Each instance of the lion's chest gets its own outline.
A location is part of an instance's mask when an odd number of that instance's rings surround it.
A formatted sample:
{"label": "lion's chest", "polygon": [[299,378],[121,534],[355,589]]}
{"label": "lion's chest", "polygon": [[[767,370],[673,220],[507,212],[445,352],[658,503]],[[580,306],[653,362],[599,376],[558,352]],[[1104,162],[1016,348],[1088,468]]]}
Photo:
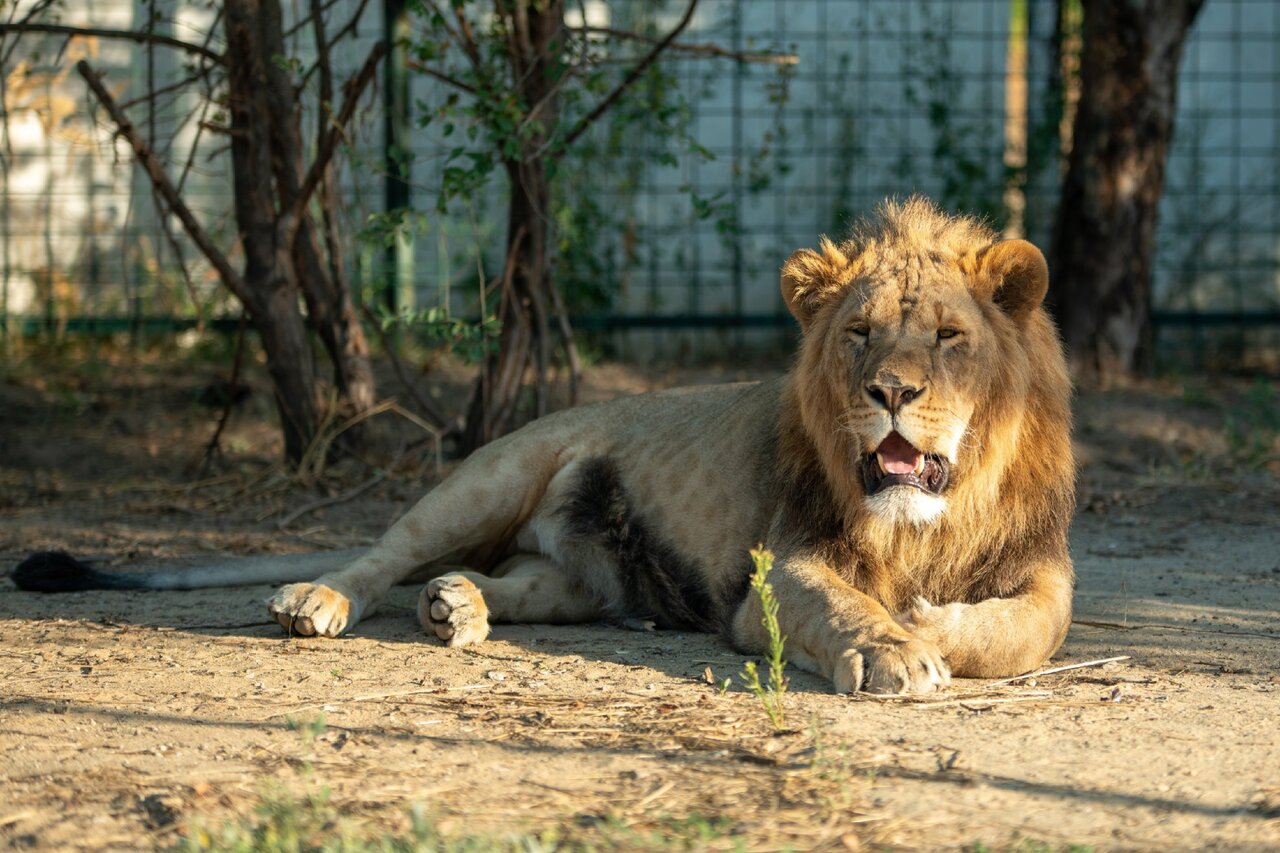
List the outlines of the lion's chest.
{"label": "lion's chest", "polygon": [[921,597],[934,605],[957,602],[972,603],[990,598],[1012,594],[1019,585],[1019,575],[1003,565],[1003,557],[987,553],[970,553],[963,547],[947,547],[947,543],[932,546],[909,533],[904,533],[897,547],[866,549],[852,553],[838,571],[852,586],[876,600],[892,613],[906,610]]}

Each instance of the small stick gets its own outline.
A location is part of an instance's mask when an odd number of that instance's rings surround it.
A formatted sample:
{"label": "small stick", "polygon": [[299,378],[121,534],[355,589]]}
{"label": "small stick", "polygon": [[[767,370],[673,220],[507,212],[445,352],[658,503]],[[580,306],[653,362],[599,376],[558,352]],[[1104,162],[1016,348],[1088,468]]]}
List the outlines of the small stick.
{"label": "small stick", "polygon": [[435,460],[435,472],[438,476],[443,468],[443,454],[442,441],[447,432],[435,427],[417,415],[397,404],[393,404],[388,411],[399,415],[417,426],[431,437],[433,443]]}
{"label": "small stick", "polygon": [[421,694],[438,692],[439,688],[432,687],[398,691],[392,691],[345,698],[336,698],[330,702],[309,704],[292,709],[275,713],[265,716],[262,720],[269,720],[323,708],[327,705],[336,705],[342,703],[355,703],[393,699],[412,696]]}
{"label": "small stick", "polygon": [[373,477],[338,495],[319,499],[306,504],[282,518],[277,524],[277,529],[283,529],[299,518],[317,509],[345,502],[353,499],[384,480],[399,461],[401,455],[398,455],[386,469],[379,469]]}
{"label": "small stick", "polygon": [[540,782],[531,779],[525,781],[526,783],[558,793],[576,797],[581,793],[564,788]]}
{"label": "small stick", "polygon": [[217,485],[238,481],[243,475],[238,473],[230,473],[199,480],[176,484],[168,483],[141,483],[134,485],[126,485],[119,488],[118,493],[177,493],[193,491]]}
{"label": "small stick", "polygon": [[220,438],[227,424],[236,400],[235,392],[239,379],[244,348],[248,313],[242,309],[240,317],[231,372],[227,385],[226,398],[217,426],[205,449],[198,476],[204,479],[208,475],[212,465],[220,450]]}
{"label": "small stick", "polygon": [[398,351],[383,329],[380,321],[366,305],[362,304],[361,309],[364,316],[380,339],[385,352],[400,383],[417,407],[430,419],[437,430],[448,431],[448,418],[436,405],[420,394],[408,377]]}
{"label": "small stick", "polygon": [[1106,658],[1041,670],[1005,679],[990,682],[985,686],[990,687],[1012,683],[1031,678],[1089,667],[1100,666],[1106,664],[1131,659],[1128,655]]}
{"label": "small stick", "polygon": [[[912,705],[933,705],[992,701],[997,698],[978,693],[969,694],[942,700],[934,700],[922,698],[919,694],[904,693],[882,694],[868,694],[860,693],[855,695],[859,701],[890,702],[895,702]],[[1044,699],[1052,697],[1052,691],[1045,690],[1018,694],[1013,700],[1018,701],[1026,699]],[[999,697],[1004,701],[1010,697]]]}
{"label": "small stick", "polygon": [[647,795],[632,808],[633,812],[639,810],[668,792],[677,784],[674,780],[662,785]]}
{"label": "small stick", "polygon": [[[180,626],[174,630],[188,631],[205,630],[228,630],[254,628],[260,628],[273,627],[262,620],[243,623],[221,623],[207,624],[185,625]],[[155,628],[160,626],[144,626]]]}
{"label": "small stick", "polygon": [[968,708],[972,706],[977,707],[988,705],[1024,702],[1032,701],[1039,702],[1051,698],[1052,694],[1047,692],[1042,695],[1022,695],[1010,697],[970,698],[936,701],[916,702],[911,704],[917,707],[940,707],[957,705]]}
{"label": "small stick", "polygon": [[7,827],[13,824],[18,823],[37,814],[34,810],[29,809],[25,809],[5,816],[0,818],[0,828]]}

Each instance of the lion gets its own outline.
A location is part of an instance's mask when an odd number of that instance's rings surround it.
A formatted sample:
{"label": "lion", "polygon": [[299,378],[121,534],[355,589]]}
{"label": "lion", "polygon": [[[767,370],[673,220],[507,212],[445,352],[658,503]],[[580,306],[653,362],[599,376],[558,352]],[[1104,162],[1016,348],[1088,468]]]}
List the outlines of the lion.
{"label": "lion", "polygon": [[[575,623],[645,617],[664,627],[716,632],[745,655],[767,650],[760,600],[750,593],[750,548],[760,543],[776,556],[771,579],[789,660],[830,680],[837,692],[923,693],[947,687],[951,677],[1002,677],[1031,671],[1059,649],[1070,623],[1074,575],[1066,537],[1074,506],[1069,380],[1059,338],[1043,306],[1049,275],[1042,252],[1023,240],[1003,240],[975,218],[946,215],[923,197],[885,204],[845,240],[795,252],[781,268],[781,294],[802,330],[798,355],[790,371],[774,381],[671,390],[574,408],[544,417],[476,451],[368,548],[317,579],[284,585],[267,601],[270,616],[292,634],[337,637],[370,615],[393,584],[425,579],[417,614],[424,631],[453,647],[482,643],[495,623]],[[237,580],[297,579],[298,568],[278,563]],[[20,586],[59,568],[47,560],[14,575]]]}

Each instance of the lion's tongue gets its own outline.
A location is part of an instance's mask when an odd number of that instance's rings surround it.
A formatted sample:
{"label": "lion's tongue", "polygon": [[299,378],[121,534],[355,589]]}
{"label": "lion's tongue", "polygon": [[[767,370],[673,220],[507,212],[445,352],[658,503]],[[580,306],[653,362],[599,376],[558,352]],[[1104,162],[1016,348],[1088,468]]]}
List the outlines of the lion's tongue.
{"label": "lion's tongue", "polygon": [[894,430],[881,444],[876,451],[880,466],[886,474],[910,474],[919,470],[922,454]]}

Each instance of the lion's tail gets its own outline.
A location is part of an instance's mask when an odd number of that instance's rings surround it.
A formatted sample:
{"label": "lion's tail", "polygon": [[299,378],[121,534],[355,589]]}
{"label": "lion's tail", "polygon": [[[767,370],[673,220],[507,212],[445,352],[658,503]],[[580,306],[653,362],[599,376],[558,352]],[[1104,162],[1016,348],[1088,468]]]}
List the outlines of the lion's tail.
{"label": "lion's tail", "polygon": [[251,584],[284,583],[312,580],[324,573],[343,567],[365,550],[357,548],[338,551],[282,555],[260,555],[213,562],[179,561],[155,571],[133,572],[97,570],[61,551],[34,553],[15,568],[10,576],[19,589],[42,592],[66,592],[90,590],[178,590]]}

